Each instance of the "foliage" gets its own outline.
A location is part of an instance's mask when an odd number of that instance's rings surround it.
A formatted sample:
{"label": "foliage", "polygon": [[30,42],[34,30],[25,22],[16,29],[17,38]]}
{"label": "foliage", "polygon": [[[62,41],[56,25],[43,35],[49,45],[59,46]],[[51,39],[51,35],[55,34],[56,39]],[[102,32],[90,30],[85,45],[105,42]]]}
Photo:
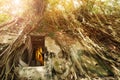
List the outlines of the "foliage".
{"label": "foliage", "polygon": [[[71,0],[69,5],[66,4],[67,1],[65,0],[62,3],[62,0],[49,0],[46,12],[45,13],[42,24],[45,24],[41,26],[47,27],[42,31],[45,31],[46,29],[50,29],[49,33],[50,32],[54,33],[56,35],[59,31],[59,36],[56,36],[55,38],[59,45],[63,48],[62,46],[63,46],[66,44],[62,44],[63,41],[70,45],[71,45],[70,41],[65,39],[68,37],[63,37],[63,38],[60,36],[65,36],[65,34],[69,36],[73,39],[77,39],[79,42],[84,48],[84,49],[87,53],[83,52],[82,55],[77,54],[81,59],[80,61],[78,58],[78,61],[82,67],[83,71],[84,70],[83,74],[87,73],[86,74],[85,76],[88,77],[98,76],[102,76],[102,77],[111,75],[117,77],[115,78],[119,78],[120,74],[119,75],[120,70],[118,66],[119,66],[119,57],[120,55],[118,54],[120,51],[120,38],[119,34],[120,18],[119,0],[104,0],[106,1],[100,0],[77,0],[79,4],[79,8],[75,8],[73,3],[74,1],[75,0]],[[67,45],[65,47],[65,48],[70,47]],[[61,8],[58,8],[58,6],[61,6]],[[68,48],[67,50],[64,52],[67,52]],[[92,63],[88,63],[88,61],[90,62]],[[39,29],[41,27],[40,25]],[[93,63],[95,62],[96,64]]]}
{"label": "foliage", "polygon": [[[15,70],[17,66],[18,68],[20,63],[21,64],[19,60],[20,60],[23,53],[24,53],[25,49],[24,41],[22,40],[26,39],[24,37],[32,31],[38,24],[41,19],[42,16],[44,11],[45,6],[43,0],[0,0],[0,39],[1,43],[0,46],[1,47],[0,53],[0,79],[3,80],[19,80],[14,78],[16,78],[16,74]],[[1,44],[3,44],[4,43],[8,44],[7,48],[3,49],[1,46]],[[29,47],[29,50],[31,46],[28,45],[30,44],[25,44],[27,45],[26,47],[30,46]],[[28,61],[30,61],[29,59]],[[2,24],[3,23],[5,24]],[[8,42],[9,41],[11,42]]]}
{"label": "foliage", "polygon": [[[53,37],[54,35],[54,38],[58,43],[63,50],[66,50],[63,52],[67,52],[71,57],[77,56],[79,58],[73,58],[74,63],[77,68],[75,67],[76,74],[78,71],[81,73],[76,76],[80,77],[80,75],[88,78],[90,77],[107,76],[111,75],[114,76],[119,79],[120,75],[120,70],[119,66],[120,60],[120,53],[119,55],[120,49],[120,28],[119,30],[120,22],[120,9],[119,0],[108,0],[104,1],[100,0],[48,0],[48,3],[46,11],[41,22],[42,23],[39,23],[41,16],[44,10],[44,5],[43,5],[39,8],[40,4],[38,0],[38,2],[31,2],[35,0],[23,0],[25,1],[25,5],[21,5],[23,6],[25,11],[14,16],[11,12],[11,8],[14,12],[15,10],[12,6],[8,9],[3,10],[3,12],[8,13],[6,14],[0,14],[0,24],[7,21],[11,17],[19,17],[19,16],[25,19],[23,23],[20,22],[20,27],[26,26],[30,26],[26,28],[30,31],[34,29],[33,28],[37,27],[43,31],[38,31],[40,34],[40,32],[44,32],[48,34],[48,36]],[[16,61],[18,57],[14,59],[14,57],[17,53],[17,57],[21,52],[19,50],[15,50],[17,48],[15,47],[9,48],[16,51],[13,52],[15,53],[10,52],[14,55],[9,54],[2,58],[3,61],[1,61],[2,64],[1,69],[6,70],[7,73],[8,73],[6,69],[11,70],[9,63],[9,61],[12,65],[11,61],[13,58],[16,65],[18,65]],[[70,54],[69,49],[68,49],[72,43],[76,41],[77,40],[83,46],[83,50],[85,50],[86,51],[81,53],[77,52],[80,54]],[[3,74],[7,80],[7,76],[12,74],[7,74],[5,75],[4,71],[2,71],[2,76]],[[14,41],[18,44],[21,40],[21,36],[18,40],[20,39],[20,41]],[[2,2],[1,4],[3,7],[2,3],[5,3],[1,0]],[[8,64],[5,64],[5,62],[8,62]],[[76,4],[78,4],[77,8]],[[4,57],[8,57],[7,59]],[[8,15],[7,14],[10,14],[10,16]],[[26,33],[25,30],[24,33]],[[64,44],[61,43],[63,42]],[[15,42],[14,45],[15,46]]]}
{"label": "foliage", "polygon": [[9,20],[11,20],[11,17],[7,14],[0,14],[0,24],[5,23]]}

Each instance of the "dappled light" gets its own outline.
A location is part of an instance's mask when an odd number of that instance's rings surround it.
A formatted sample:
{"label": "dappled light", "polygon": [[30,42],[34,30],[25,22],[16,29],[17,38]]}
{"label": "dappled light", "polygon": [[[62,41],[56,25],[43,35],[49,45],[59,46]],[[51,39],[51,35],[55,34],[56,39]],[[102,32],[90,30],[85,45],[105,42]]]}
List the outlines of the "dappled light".
{"label": "dappled light", "polygon": [[12,1],[6,0],[2,1],[2,0],[0,2],[2,3],[3,2],[2,6],[1,7],[1,13],[5,13],[10,14],[15,16],[19,16],[19,14],[22,14],[25,9],[25,7],[24,7],[26,4],[25,0],[10,0]]}
{"label": "dappled light", "polygon": [[[119,49],[120,45],[119,40],[120,42],[119,35],[119,10],[119,1],[104,0],[90,0],[86,1],[82,0],[78,0],[70,1],[68,0],[62,3],[59,3],[63,1],[60,1],[56,0],[55,2],[48,2],[51,4],[48,4],[47,8],[40,26],[39,27],[36,31],[39,33],[45,33],[49,36],[56,40],[57,43],[61,48],[63,50],[69,55],[71,56],[71,59],[76,67],[73,67],[78,69],[78,73],[76,69],[75,71],[78,79],[78,80],[81,79],[79,75],[86,77],[89,79],[100,76],[108,77],[109,80],[109,77],[114,75],[117,78],[119,78],[119,60],[118,62],[119,56]],[[77,3],[79,7],[75,7],[75,3],[77,6]],[[69,6],[65,3],[69,3]],[[75,77],[74,75],[74,79],[77,80]],[[63,77],[63,75],[60,76]],[[76,2],[73,1],[78,1]],[[117,20],[118,22],[115,21]]]}
{"label": "dappled light", "polygon": [[78,8],[82,5],[82,1],[78,0],[47,0],[49,1],[48,8],[47,6],[48,10],[58,9],[56,10],[67,11],[73,11],[73,10]]}
{"label": "dappled light", "polygon": [[120,53],[119,55],[120,49],[120,27],[119,29],[120,23],[120,0],[0,0],[0,58],[0,79],[5,80],[26,80],[24,79],[31,80],[94,80],[120,80]]}

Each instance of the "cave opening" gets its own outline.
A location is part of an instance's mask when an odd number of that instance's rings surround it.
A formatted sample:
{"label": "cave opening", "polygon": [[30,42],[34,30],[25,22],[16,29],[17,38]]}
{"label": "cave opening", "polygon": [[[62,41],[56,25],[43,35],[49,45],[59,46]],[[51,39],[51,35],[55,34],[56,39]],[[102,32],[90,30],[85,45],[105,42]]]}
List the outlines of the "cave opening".
{"label": "cave opening", "polygon": [[44,61],[45,47],[45,36],[37,35],[31,35],[32,51],[32,59],[30,65],[31,66],[44,66]]}

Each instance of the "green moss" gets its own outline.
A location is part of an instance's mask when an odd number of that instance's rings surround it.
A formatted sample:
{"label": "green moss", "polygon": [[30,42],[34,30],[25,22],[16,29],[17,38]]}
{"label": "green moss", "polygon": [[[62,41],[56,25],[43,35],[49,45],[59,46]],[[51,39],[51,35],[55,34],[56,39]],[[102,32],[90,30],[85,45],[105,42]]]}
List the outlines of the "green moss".
{"label": "green moss", "polygon": [[54,32],[50,32],[48,35],[48,36],[53,37],[54,37]]}
{"label": "green moss", "polygon": [[3,23],[4,23],[12,18],[7,14],[3,13],[4,14],[0,14],[0,24]]}

